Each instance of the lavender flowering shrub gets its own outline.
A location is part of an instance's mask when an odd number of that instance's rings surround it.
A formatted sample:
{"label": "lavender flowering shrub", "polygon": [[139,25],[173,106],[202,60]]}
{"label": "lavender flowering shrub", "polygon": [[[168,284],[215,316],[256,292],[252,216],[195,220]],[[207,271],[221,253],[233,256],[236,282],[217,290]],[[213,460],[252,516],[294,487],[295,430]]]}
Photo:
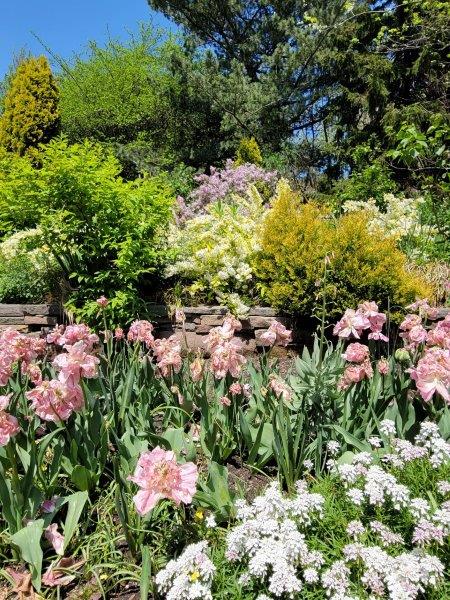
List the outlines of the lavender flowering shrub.
{"label": "lavender flowering shrub", "polygon": [[191,193],[189,209],[194,214],[199,214],[203,213],[206,206],[212,202],[223,200],[232,194],[240,195],[244,195],[251,184],[263,184],[273,188],[278,177],[277,172],[273,171],[267,171],[256,165],[247,163],[239,166],[234,166],[233,160],[228,159],[224,169],[210,168],[210,174],[201,174],[196,176],[195,179],[200,186]]}

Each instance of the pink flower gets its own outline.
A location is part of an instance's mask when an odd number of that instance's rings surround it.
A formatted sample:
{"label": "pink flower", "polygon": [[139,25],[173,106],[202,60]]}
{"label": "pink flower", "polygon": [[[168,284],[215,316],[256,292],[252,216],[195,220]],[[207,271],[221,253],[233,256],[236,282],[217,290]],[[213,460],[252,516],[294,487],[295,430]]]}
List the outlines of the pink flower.
{"label": "pink flower", "polygon": [[47,335],[46,340],[48,344],[52,344],[53,343],[57,345],[63,345],[63,343],[60,343],[60,340],[63,336],[65,328],[64,325],[56,325]]}
{"label": "pink flower", "polygon": [[231,400],[226,396],[222,396],[219,401],[222,406],[226,406],[227,407],[231,406]]}
{"label": "pink flower", "polygon": [[[15,436],[20,430],[20,428],[17,419],[12,415],[8,413],[3,410],[0,410],[0,446],[4,446],[7,445],[11,438]],[[5,396],[1,397],[5,399]]]}
{"label": "pink flower", "polygon": [[235,330],[236,331],[241,331],[242,329],[242,323],[232,315],[228,315],[225,319],[222,328],[229,331],[234,335]]}
{"label": "pink flower", "polygon": [[96,302],[100,307],[104,309],[109,304],[109,300],[103,295],[97,299]]}
{"label": "pink flower", "polygon": [[38,416],[43,420],[56,422],[68,419],[74,411],[79,412],[84,406],[84,397],[81,387],[78,385],[71,386],[59,380],[54,379],[49,381],[44,381],[38,386],[32,390],[28,391],[25,395],[32,403],[32,407]]}
{"label": "pink flower", "polygon": [[235,378],[239,377],[241,373],[242,367],[246,362],[245,358],[242,354],[243,348],[241,339],[233,338],[230,341],[224,342],[216,346],[211,356],[211,360],[210,365],[216,379],[223,379],[228,372]]}
{"label": "pink flower", "polygon": [[409,335],[408,337],[410,342],[414,344],[419,344],[424,342],[427,338],[427,332],[423,326],[422,325],[418,325],[413,327],[409,330]]}
{"label": "pink flower", "polygon": [[134,475],[127,478],[138,485],[141,489],[133,498],[138,513],[145,516],[161,499],[166,498],[172,500],[178,505],[181,503],[190,504],[196,491],[196,484],[198,477],[197,466],[191,462],[183,464],[177,463],[175,454],[171,451],[166,451],[157,446],[154,450],[142,453],[138,461]]}
{"label": "pink flower", "polygon": [[345,370],[343,375],[338,383],[338,389],[346,390],[352,384],[362,381],[363,379],[372,377],[373,373],[373,370],[369,360],[367,360],[361,364],[354,364],[347,366]]}
{"label": "pink flower", "polygon": [[269,384],[269,388],[274,392],[277,397],[281,397],[285,402],[289,402],[292,397],[292,389],[285,383],[281,380],[275,376],[271,376]]}
{"label": "pink flower", "polygon": [[152,332],[154,328],[152,324],[148,321],[144,320],[137,320],[132,323],[130,327],[127,335],[127,339],[132,342],[137,342],[144,343],[148,348],[153,347],[154,339]]}
{"label": "pink flower", "polygon": [[408,370],[412,379],[416,382],[416,386],[422,398],[425,402],[429,402],[435,393],[440,395],[450,405],[450,395],[449,391],[450,385],[450,351],[435,347],[426,350],[423,356],[418,362],[416,367]]}
{"label": "pink flower", "polygon": [[124,332],[122,328],[118,327],[115,330],[114,334],[114,338],[117,340],[122,340],[124,337]]}
{"label": "pink flower", "polygon": [[75,570],[81,566],[84,561],[76,561],[72,558],[60,558],[59,560],[51,564],[43,576],[42,581],[43,585],[52,587],[69,585],[75,578],[75,574],[68,574],[67,571],[71,568]]}
{"label": "pink flower", "polygon": [[341,356],[346,360],[350,362],[359,363],[363,363],[369,356],[369,348],[365,345],[358,343],[351,343],[347,348],[345,353]]}
{"label": "pink flower", "polygon": [[81,377],[90,378],[96,377],[98,373],[98,369],[99,359],[86,352],[86,345],[82,340],[70,346],[65,346],[67,352],[57,355],[52,363],[55,368],[60,370],[59,379],[64,383],[74,386],[78,384]]}
{"label": "pink flower", "polygon": [[175,322],[181,324],[182,324],[185,322],[186,318],[185,314],[182,308],[176,308],[175,311]]}
{"label": "pink flower", "polygon": [[432,346],[438,346],[444,349],[450,350],[450,312],[443,320],[438,322],[428,333],[427,338],[427,345]]}
{"label": "pink flower", "polygon": [[342,317],[334,327],[333,334],[337,335],[341,338],[348,338],[352,336],[359,339],[363,330],[370,328],[370,321],[366,316],[352,309],[347,309]]}
{"label": "pink flower", "polygon": [[194,359],[194,360],[190,365],[190,367],[191,377],[194,382],[201,380],[203,373],[203,361],[198,357]]}
{"label": "pink flower", "polygon": [[76,344],[78,342],[84,342],[86,349],[87,350],[91,351],[96,344],[98,344],[99,340],[98,336],[92,332],[88,326],[84,324],[76,324],[67,326],[62,336],[58,337],[57,345],[67,346]]}
{"label": "pink flower", "polygon": [[378,361],[377,365],[377,369],[380,374],[384,376],[388,374],[389,372],[389,364],[387,360],[383,357]]}
{"label": "pink flower", "polygon": [[175,335],[173,335],[166,339],[157,339],[154,343],[154,352],[157,359],[157,364],[163,376],[166,377],[171,374],[172,370],[176,373],[180,371],[182,365],[181,348],[181,344]]}
{"label": "pink flower", "polygon": [[292,330],[287,330],[285,326],[279,322],[274,320],[271,324],[268,330],[260,336],[260,340],[264,346],[270,346],[277,345],[286,346],[292,342]]}
{"label": "pink flower", "polygon": [[34,385],[39,385],[42,381],[42,374],[41,370],[38,365],[32,363],[28,364],[22,363],[22,367],[21,369],[23,374],[28,376]]}
{"label": "pink flower", "polygon": [[56,523],[49,525],[45,530],[45,535],[46,539],[50,542],[54,549],[56,553],[62,556],[64,553],[64,536],[58,532],[58,527]]}
{"label": "pink flower", "polygon": [[6,395],[1,395],[0,398],[0,411],[2,411],[6,410],[9,405],[10,400],[13,394],[12,392]]}
{"label": "pink flower", "polygon": [[229,388],[229,393],[233,395],[238,395],[242,393],[242,386],[237,382],[232,383]]}
{"label": "pink flower", "polygon": [[413,314],[408,314],[402,322],[399,327],[400,329],[404,331],[408,331],[414,327],[422,324],[422,319],[419,315]]}

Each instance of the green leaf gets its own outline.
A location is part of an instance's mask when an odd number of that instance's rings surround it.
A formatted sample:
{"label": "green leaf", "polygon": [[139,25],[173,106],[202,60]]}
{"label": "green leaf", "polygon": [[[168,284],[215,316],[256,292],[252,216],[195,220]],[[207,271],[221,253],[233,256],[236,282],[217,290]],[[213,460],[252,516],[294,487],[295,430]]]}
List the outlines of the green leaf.
{"label": "green leaf", "polygon": [[67,515],[64,527],[64,551],[67,548],[76,530],[81,515],[86,502],[88,499],[88,493],[85,491],[80,491],[66,498],[65,503],[68,503],[68,508]]}
{"label": "green leaf", "polygon": [[345,440],[349,444],[356,448],[362,452],[370,450],[370,445],[363,442],[347,431],[339,425],[333,425],[333,427]]}
{"label": "green leaf", "polygon": [[76,487],[81,491],[85,491],[89,490],[92,484],[95,480],[95,474],[90,471],[85,467],[81,465],[76,465],[72,471],[70,476],[71,480]]}
{"label": "green leaf", "polygon": [[148,600],[148,596],[149,592],[151,577],[151,558],[149,545],[142,548],[142,568],[140,580],[140,600]]}
{"label": "green leaf", "polygon": [[33,585],[38,592],[40,591],[43,554],[40,543],[43,531],[44,522],[43,518],[38,520],[29,522],[27,526],[23,528],[11,536],[12,543],[19,548],[23,560],[29,564],[31,572]]}

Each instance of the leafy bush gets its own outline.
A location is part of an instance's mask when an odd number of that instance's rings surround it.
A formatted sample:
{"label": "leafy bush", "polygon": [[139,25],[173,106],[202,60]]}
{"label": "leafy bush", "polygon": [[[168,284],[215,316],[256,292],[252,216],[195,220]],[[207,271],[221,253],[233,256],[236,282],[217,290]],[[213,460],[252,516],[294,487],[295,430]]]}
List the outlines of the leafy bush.
{"label": "leafy bush", "polygon": [[29,230],[17,233],[0,244],[0,302],[9,303],[26,303],[51,301],[59,298],[61,293],[60,286],[61,272],[56,261],[48,247],[42,245],[41,230]]}
{"label": "leafy bush", "polygon": [[138,287],[161,267],[165,256],[165,251],[160,244],[160,238],[172,215],[172,190],[165,176],[139,178],[133,182],[124,182],[119,175],[121,167],[117,159],[100,145],[87,141],[81,144],[70,145],[64,140],[54,140],[41,150],[40,169],[35,169],[24,159],[17,158],[10,164],[6,154],[0,164],[0,200],[2,207],[2,230],[9,231],[16,227],[41,225],[43,237],[61,266],[72,287],[71,304],[72,309],[80,309],[88,298],[94,298],[105,292],[116,298],[117,304],[124,307],[136,301]]}
{"label": "leafy bush", "polygon": [[10,86],[5,96],[4,103],[4,111],[0,118],[0,143],[5,149],[22,155],[30,148],[36,148],[39,144],[48,142],[59,131],[59,115],[58,108],[59,92],[47,60],[43,55],[39,57],[24,59],[18,66],[15,74],[10,81]]}
{"label": "leafy bush", "polygon": [[[302,314],[313,314],[325,300],[328,316],[336,316],[347,306],[355,305],[369,297],[376,297],[383,308],[390,306],[404,306],[414,300],[416,296],[432,296],[432,290],[419,277],[405,271],[406,258],[396,247],[395,239],[382,237],[376,233],[369,233],[367,226],[367,218],[362,212],[345,215],[334,221],[324,208],[311,204],[302,204],[300,198],[291,190],[286,182],[281,182],[271,208],[265,219],[262,233],[261,248],[253,263],[263,298],[276,307]],[[325,264],[328,263],[326,281],[324,280]]]}

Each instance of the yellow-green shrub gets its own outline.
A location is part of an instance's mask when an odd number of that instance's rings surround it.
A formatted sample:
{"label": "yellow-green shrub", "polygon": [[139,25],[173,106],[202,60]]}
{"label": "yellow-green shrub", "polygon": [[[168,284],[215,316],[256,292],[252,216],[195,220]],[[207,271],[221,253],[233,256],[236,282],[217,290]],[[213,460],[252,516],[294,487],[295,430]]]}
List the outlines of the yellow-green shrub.
{"label": "yellow-green shrub", "polygon": [[238,166],[251,163],[260,166],[262,163],[262,157],[260,149],[258,144],[254,137],[250,138],[245,137],[240,140],[238,147],[236,156],[235,165]]}
{"label": "yellow-green shrub", "polygon": [[[277,192],[263,225],[261,251],[256,254],[253,267],[260,281],[259,286],[262,297],[273,306],[292,312],[309,315],[320,310],[325,292],[328,317],[339,316],[348,307],[355,307],[361,301],[371,299],[377,301],[381,307],[406,305],[417,297],[430,295],[433,291],[418,276],[406,271],[406,256],[396,248],[395,239],[387,239],[367,231],[366,216],[362,213],[354,213],[335,220],[326,209],[311,203],[304,204],[299,196],[284,181],[279,184]],[[324,286],[325,261],[327,264],[327,278]]]}
{"label": "yellow-green shrub", "polygon": [[23,155],[31,148],[36,148],[41,143],[46,143],[58,133],[60,119],[58,110],[59,92],[47,60],[43,55],[36,58],[32,57],[21,62],[17,68],[4,99],[4,111],[0,118],[0,145],[8,151]]}

